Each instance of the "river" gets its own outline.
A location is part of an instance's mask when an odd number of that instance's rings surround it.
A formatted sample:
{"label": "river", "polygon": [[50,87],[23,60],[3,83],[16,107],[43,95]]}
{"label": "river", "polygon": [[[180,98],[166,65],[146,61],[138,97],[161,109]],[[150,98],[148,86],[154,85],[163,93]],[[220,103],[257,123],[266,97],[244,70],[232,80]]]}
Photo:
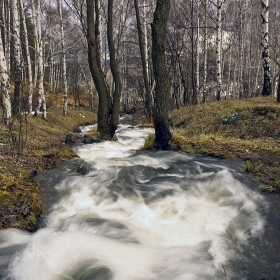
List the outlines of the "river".
{"label": "river", "polygon": [[83,144],[76,145],[74,149],[80,158],[62,163],[59,169],[45,173],[41,179],[46,207],[39,230],[33,234],[15,229],[0,230],[0,271],[1,279],[27,280],[93,280],[143,280],[174,279],[178,280],[225,279],[259,279],[280,276],[279,234],[280,230],[279,197],[261,194],[257,189],[258,182],[239,171],[240,161],[222,161],[212,158],[169,151],[143,152],[137,151],[152,130],[121,124],[116,134],[118,141],[104,142],[87,145]]}

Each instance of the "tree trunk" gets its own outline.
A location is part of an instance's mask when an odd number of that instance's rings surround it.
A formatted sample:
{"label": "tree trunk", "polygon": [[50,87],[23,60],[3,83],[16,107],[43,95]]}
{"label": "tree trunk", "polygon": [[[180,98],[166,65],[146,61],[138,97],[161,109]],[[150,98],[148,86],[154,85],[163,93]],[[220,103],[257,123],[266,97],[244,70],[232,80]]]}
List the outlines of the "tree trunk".
{"label": "tree trunk", "polygon": [[204,59],[203,66],[204,70],[203,73],[203,103],[207,102],[206,101],[206,91],[207,73],[207,56],[208,50],[207,46],[208,34],[207,17],[208,10],[208,0],[205,0],[204,3],[204,10],[205,8],[204,15],[204,37],[203,41],[204,45]]}
{"label": "tree trunk", "polygon": [[278,81],[277,96],[277,102],[280,103],[280,72],[279,70],[278,77]]}
{"label": "tree trunk", "polygon": [[38,51],[37,49],[38,61],[38,104],[35,111],[35,115],[39,114],[41,107],[42,109],[42,118],[46,120],[46,102],[44,92],[44,83],[43,85],[44,79],[44,70],[43,49],[43,43],[41,31],[41,0],[36,0],[35,11],[32,12],[35,13],[35,23],[36,21],[35,29],[37,29],[36,34],[37,32]]}
{"label": "tree trunk", "polygon": [[108,124],[111,105],[110,98],[110,93],[108,85],[105,79],[105,76],[101,69],[100,56],[98,49],[97,36],[98,32],[98,28],[96,28],[95,13],[96,11],[96,18],[99,19],[98,8],[96,5],[97,1],[88,0],[86,1],[87,7],[87,31],[88,51],[88,55],[89,65],[92,76],[98,95],[99,99],[98,110],[98,129],[101,135],[101,138],[106,138],[109,134],[109,129]]}
{"label": "tree trunk", "polygon": [[1,34],[1,29],[0,31],[0,86],[2,94],[3,108],[2,122],[7,125],[11,123],[12,119],[11,118],[11,109],[10,90],[10,83],[6,62],[6,58],[5,58],[3,46]]}
{"label": "tree trunk", "polygon": [[22,23],[24,35],[24,44],[26,56],[26,62],[28,77],[28,101],[27,108],[28,114],[31,114],[32,110],[32,106],[33,88],[33,80],[32,71],[30,54],[29,49],[28,37],[28,33],[26,24],[25,13],[24,9],[23,2],[22,0],[19,0],[21,11]]}
{"label": "tree trunk", "polygon": [[268,37],[269,25],[268,27],[269,13],[269,0],[261,0],[262,8],[262,56],[263,60],[264,78],[262,94],[263,96],[267,96],[272,94],[272,86],[270,68],[269,48],[268,43],[269,38]]}
{"label": "tree trunk", "polygon": [[[239,14],[240,25],[239,34],[239,62],[238,82],[239,98],[243,98],[244,97],[243,86],[243,63],[244,45],[244,40],[243,19],[244,13],[243,8],[243,4],[241,3],[239,3],[240,7],[238,8],[240,9]],[[243,0],[241,0],[242,3]]]}
{"label": "tree trunk", "polygon": [[221,0],[217,0],[217,10],[216,29],[216,74],[217,86],[217,90],[216,97],[217,101],[221,101],[222,83],[221,62],[221,48],[222,32],[221,28],[222,22],[222,7],[223,1]]}
{"label": "tree trunk", "polygon": [[[134,4],[136,13],[137,26],[139,42],[140,51],[142,64],[142,68],[146,93],[145,105],[147,112],[147,118],[148,122],[152,122],[152,96],[148,78],[147,63],[145,49],[145,43],[143,39],[143,35],[141,25],[140,15],[139,11],[138,0],[134,0]],[[144,28],[146,28],[145,25]]]}
{"label": "tree trunk", "polygon": [[170,6],[170,0],[157,0],[154,15],[152,26],[152,56],[154,77],[156,82],[155,91],[154,109],[153,112],[155,132],[155,142],[157,149],[167,149],[169,146],[169,142],[172,137],[169,126],[168,121],[168,107],[171,85],[171,81],[166,65],[165,50],[167,26],[167,22],[169,14]]}
{"label": "tree trunk", "polygon": [[63,87],[64,95],[63,112],[63,116],[66,116],[67,112],[67,104],[68,98],[67,93],[68,89],[67,84],[66,62],[65,45],[64,30],[63,25],[62,6],[61,0],[58,0],[58,6],[60,21],[60,30],[61,42],[62,60],[62,65]]}
{"label": "tree trunk", "polygon": [[110,59],[110,65],[114,82],[115,86],[114,85],[113,100],[112,109],[110,121],[109,126],[109,132],[111,137],[113,137],[118,125],[119,120],[120,102],[122,87],[120,75],[117,66],[116,58],[115,53],[115,49],[113,37],[113,8],[114,0],[109,0],[108,3],[108,20],[107,31],[108,43]]}
{"label": "tree trunk", "polygon": [[13,103],[12,110],[15,115],[19,115],[21,110],[22,87],[22,73],[21,52],[20,27],[19,13],[17,0],[12,0],[11,4],[12,10],[12,29],[13,41],[12,39],[13,45],[13,60],[14,70],[15,80],[14,95],[14,99]]}

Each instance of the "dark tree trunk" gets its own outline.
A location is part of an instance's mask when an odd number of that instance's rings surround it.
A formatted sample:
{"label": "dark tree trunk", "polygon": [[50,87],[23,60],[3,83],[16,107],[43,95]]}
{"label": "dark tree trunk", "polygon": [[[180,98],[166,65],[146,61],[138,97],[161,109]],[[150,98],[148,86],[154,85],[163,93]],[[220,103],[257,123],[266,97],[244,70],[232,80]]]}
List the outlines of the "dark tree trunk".
{"label": "dark tree trunk", "polygon": [[151,89],[149,83],[147,69],[147,63],[145,57],[144,44],[142,34],[143,36],[141,25],[140,15],[139,11],[138,0],[134,0],[134,4],[136,13],[137,27],[138,32],[139,44],[140,49],[142,66],[143,72],[144,81],[146,92],[145,105],[147,112],[147,116],[148,122],[152,122],[152,98]]}
{"label": "dark tree trunk", "polygon": [[108,16],[107,31],[108,43],[110,58],[110,64],[114,82],[115,84],[113,96],[113,102],[111,116],[109,126],[109,132],[111,137],[113,137],[118,125],[119,118],[120,102],[122,87],[120,75],[118,70],[117,65],[115,54],[116,53],[114,44],[113,35],[113,6],[114,0],[109,0],[108,3]]}
{"label": "dark tree trunk", "polygon": [[100,57],[98,45],[98,34],[99,32],[98,27],[95,21],[95,12],[97,21],[99,17],[98,10],[97,1],[87,0],[87,31],[88,51],[88,55],[89,65],[91,73],[98,95],[99,99],[98,112],[98,129],[101,134],[101,138],[104,138],[109,135],[109,122],[111,102],[109,88],[106,82],[104,74],[101,68]]}
{"label": "dark tree trunk", "polygon": [[169,142],[172,137],[169,126],[168,121],[168,106],[171,87],[171,80],[166,66],[165,49],[167,23],[170,7],[170,0],[157,0],[157,2],[152,25],[152,54],[153,68],[156,85],[155,88],[155,96],[153,112],[155,132],[155,139],[157,148],[163,150],[169,148]]}

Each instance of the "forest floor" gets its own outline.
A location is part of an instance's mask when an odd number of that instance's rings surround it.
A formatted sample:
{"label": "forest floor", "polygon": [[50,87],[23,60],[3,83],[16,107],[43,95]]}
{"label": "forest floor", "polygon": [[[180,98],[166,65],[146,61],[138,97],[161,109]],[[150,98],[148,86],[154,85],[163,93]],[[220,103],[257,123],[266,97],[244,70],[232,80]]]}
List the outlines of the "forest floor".
{"label": "forest floor", "polygon": [[[245,162],[245,170],[261,181],[260,187],[263,191],[280,192],[280,106],[273,97],[258,97],[253,99],[233,100],[227,100],[193,106],[187,106],[170,112],[170,122],[172,127],[173,137],[171,144],[171,149],[191,153],[201,153],[222,158],[242,158]],[[21,121],[15,120],[11,130],[0,123],[0,228],[14,227],[32,231],[37,229],[37,219],[41,213],[42,201],[40,195],[40,187],[33,178],[39,173],[43,171],[56,168],[60,161],[76,156],[71,150],[71,146],[64,144],[65,136],[81,125],[96,123],[96,115],[90,111],[82,110],[69,110],[66,117],[62,117],[62,109],[49,106],[47,120],[43,120],[39,117],[29,117]],[[134,122],[140,125],[151,125],[145,123],[145,117],[141,114],[136,114]],[[150,136],[147,140],[143,149],[153,149],[154,136]],[[22,133],[17,133],[21,123]],[[11,139],[11,134],[14,138],[14,145]],[[22,140],[18,140],[21,135]]]}

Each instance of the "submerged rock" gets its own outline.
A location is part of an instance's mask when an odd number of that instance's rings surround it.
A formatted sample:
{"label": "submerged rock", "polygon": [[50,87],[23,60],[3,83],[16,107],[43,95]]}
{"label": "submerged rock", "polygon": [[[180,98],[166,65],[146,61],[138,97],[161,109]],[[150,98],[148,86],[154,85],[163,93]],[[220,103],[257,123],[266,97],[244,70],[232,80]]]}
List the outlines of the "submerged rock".
{"label": "submerged rock", "polygon": [[85,136],[82,142],[85,144],[99,143],[101,140],[99,136],[96,136],[96,138],[94,138],[90,136]]}

